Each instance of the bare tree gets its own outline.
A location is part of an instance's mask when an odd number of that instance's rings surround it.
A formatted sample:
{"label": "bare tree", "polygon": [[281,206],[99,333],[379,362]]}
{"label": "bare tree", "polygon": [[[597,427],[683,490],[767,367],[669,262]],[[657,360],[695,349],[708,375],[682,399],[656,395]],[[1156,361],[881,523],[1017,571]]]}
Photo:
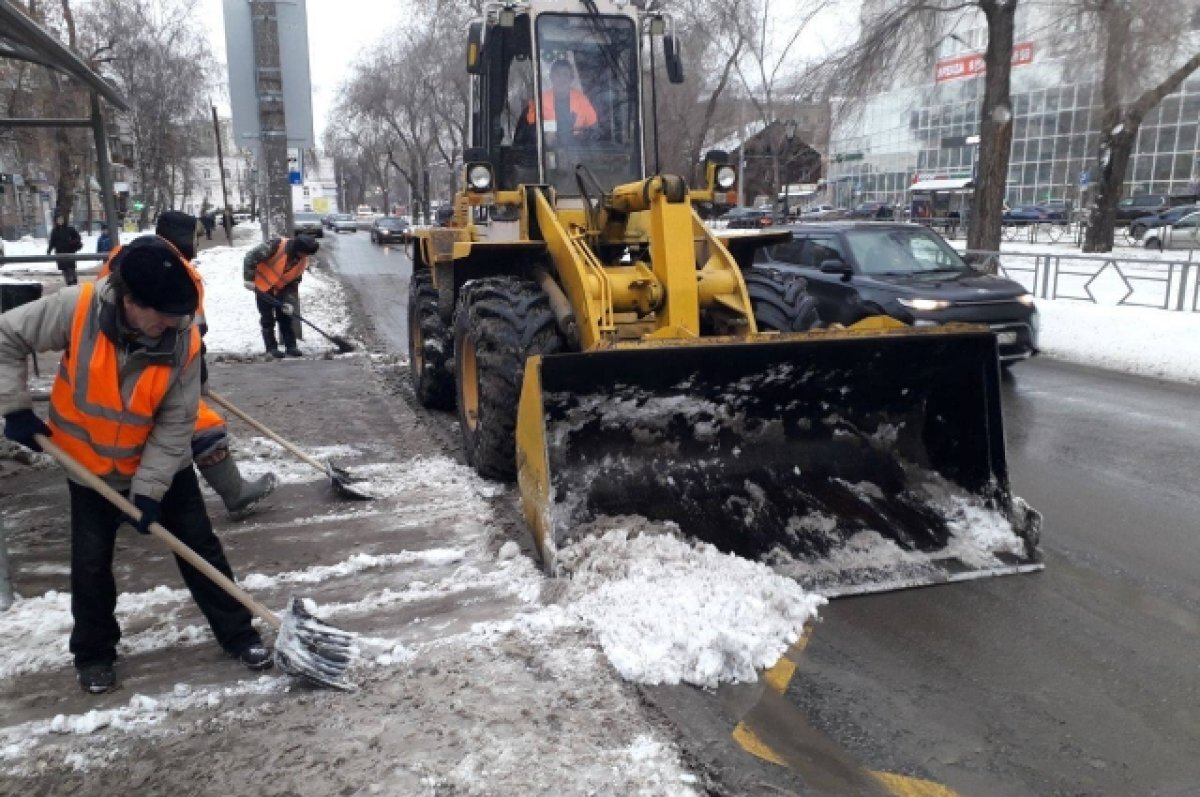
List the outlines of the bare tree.
{"label": "bare tree", "polygon": [[1131,0],[1080,0],[1078,7],[1084,24],[1081,39],[1102,48],[1101,96],[1102,109],[1098,156],[1099,181],[1089,211],[1083,252],[1106,252],[1112,250],[1116,208],[1121,196],[1129,161],[1144,117],[1200,67],[1200,48],[1196,47],[1194,38],[1175,13],[1147,14],[1145,4]]}
{"label": "bare tree", "polygon": [[825,67],[837,94],[847,99],[842,108],[851,113],[855,102],[891,86],[897,78],[929,67],[941,38],[947,16],[975,12],[983,15],[988,32],[985,60],[984,95],[979,109],[980,133],[978,168],[967,246],[974,249],[998,250],[1013,129],[1010,90],[1011,62],[1018,0],[898,0],[888,5],[881,5],[865,22],[859,41],[830,60]]}

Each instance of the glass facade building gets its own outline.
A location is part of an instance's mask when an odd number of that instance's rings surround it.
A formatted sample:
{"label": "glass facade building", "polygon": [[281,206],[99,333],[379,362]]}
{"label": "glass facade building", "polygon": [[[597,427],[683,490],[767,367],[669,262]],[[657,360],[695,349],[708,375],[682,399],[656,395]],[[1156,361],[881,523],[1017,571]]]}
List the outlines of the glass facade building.
{"label": "glass facade building", "polygon": [[[977,150],[963,140],[977,134],[983,87],[981,74],[936,82],[934,68],[908,86],[898,86],[867,101],[864,106],[840,119],[835,109],[830,145],[827,189],[829,200],[844,207],[870,200],[908,206],[910,184],[925,179],[971,179]],[[1091,177],[1084,174],[1096,163],[1099,143],[1098,133],[1102,110],[1099,84],[1091,69],[1080,68],[1048,37],[1044,47],[1035,39],[1027,40],[1033,54],[1029,62],[1012,69],[1013,137],[1006,195],[1010,206],[1061,199],[1079,206]],[[1145,116],[1127,172],[1125,193],[1197,193],[1200,189],[1200,74],[1194,75]],[[981,51],[987,32],[974,27],[961,36],[943,37],[938,59]]]}

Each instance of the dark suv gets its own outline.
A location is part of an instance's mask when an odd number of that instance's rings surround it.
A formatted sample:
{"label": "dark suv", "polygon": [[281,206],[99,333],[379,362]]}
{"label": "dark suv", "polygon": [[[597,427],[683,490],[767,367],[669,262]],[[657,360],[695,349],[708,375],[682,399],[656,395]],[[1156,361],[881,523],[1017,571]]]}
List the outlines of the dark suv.
{"label": "dark suv", "polygon": [[882,202],[863,202],[852,210],[849,215],[849,219],[878,220],[893,220],[895,215],[894,207]]}
{"label": "dark suv", "polygon": [[391,242],[407,243],[410,235],[408,222],[398,216],[383,216],[374,220],[370,229],[370,235],[373,243],[380,244]]}
{"label": "dark suv", "polygon": [[774,220],[772,211],[765,209],[745,207],[735,207],[728,211],[722,218],[726,223],[728,229],[757,229],[773,225]]}
{"label": "dark suv", "polygon": [[918,224],[871,222],[793,224],[793,240],[760,249],[755,265],[805,276],[822,322],[850,325],[870,315],[887,315],[914,326],[930,326],[950,322],[987,324],[996,332],[1001,363],[1008,364],[1037,354],[1039,320],[1032,296],[1016,281],[975,271],[938,234]]}
{"label": "dark suv", "polygon": [[1149,215],[1159,213],[1168,209],[1171,205],[1168,195],[1163,194],[1142,194],[1119,200],[1115,218],[1117,225],[1122,226],[1127,225],[1134,220]]}

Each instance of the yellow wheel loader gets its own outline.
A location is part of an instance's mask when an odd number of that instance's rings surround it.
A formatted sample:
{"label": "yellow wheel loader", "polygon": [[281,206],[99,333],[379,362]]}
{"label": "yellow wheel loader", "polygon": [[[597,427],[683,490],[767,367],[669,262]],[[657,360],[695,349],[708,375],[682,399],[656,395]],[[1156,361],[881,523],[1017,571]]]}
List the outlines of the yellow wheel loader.
{"label": "yellow wheel loader", "polygon": [[671,19],[618,0],[529,0],[489,3],[468,30],[469,142],[450,224],[415,236],[409,309],[411,370],[416,395],[427,407],[457,408],[466,458],[483,477],[519,481],[523,509],[544,564],[554,572],[557,552],[584,523],[606,516],[636,515],[677,524],[681,531],[736,554],[764,561],[829,596],[1039,569],[1039,515],[1011,495],[1006,467],[996,342],[990,329],[967,326],[913,329],[886,318],[871,318],[849,329],[822,329],[804,281],[753,265],[757,249],[787,241],[786,233],[721,234],[704,225],[696,207],[734,204],[738,175],[722,152],[706,155],[701,184],[691,189],[680,176],[646,173],[642,93],[656,50],[672,83],[684,77]]}

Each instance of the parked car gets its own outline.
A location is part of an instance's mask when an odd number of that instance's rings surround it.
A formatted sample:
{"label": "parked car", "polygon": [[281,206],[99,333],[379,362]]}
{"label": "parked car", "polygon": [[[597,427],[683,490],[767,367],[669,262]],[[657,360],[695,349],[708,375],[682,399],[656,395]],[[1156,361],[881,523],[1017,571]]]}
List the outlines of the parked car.
{"label": "parked car", "polygon": [[1019,226],[1023,225],[1049,223],[1053,219],[1050,211],[1040,205],[1022,205],[1007,209],[1002,214],[1002,224]]}
{"label": "parked car", "polygon": [[319,214],[311,212],[299,212],[294,214],[294,219],[293,230],[295,235],[303,234],[315,237],[323,237],[324,233],[324,228]]}
{"label": "parked car", "polygon": [[372,242],[378,244],[393,242],[407,243],[410,237],[409,226],[405,220],[399,217],[391,216],[382,216],[373,222],[370,232]]}
{"label": "parked car", "polygon": [[336,214],[333,221],[333,230],[339,233],[344,231],[357,232],[358,228],[358,224],[354,216],[347,214]]}
{"label": "parked car", "polygon": [[1169,198],[1166,194],[1142,194],[1119,200],[1116,210],[1115,220],[1116,226],[1124,226],[1129,224],[1134,220],[1150,214],[1155,214],[1168,210],[1171,206]]}
{"label": "parked car", "polygon": [[1179,220],[1188,215],[1197,212],[1200,208],[1196,204],[1171,208],[1165,211],[1140,217],[1129,223],[1129,237],[1135,240],[1142,240],[1146,232],[1152,228],[1176,224]]}
{"label": "parked car", "polygon": [[762,249],[756,258],[755,268],[772,268],[804,276],[822,322],[850,325],[870,315],[887,315],[910,325],[929,326],[955,321],[986,324],[996,332],[1001,363],[1009,364],[1037,354],[1039,319],[1031,294],[1018,282],[976,271],[936,233],[919,224],[876,222],[803,223],[789,227],[794,239]]}
{"label": "parked car", "polygon": [[1191,213],[1185,215],[1174,223],[1148,229],[1142,239],[1143,245],[1149,249],[1200,249],[1200,212],[1193,208]]}
{"label": "parked car", "polygon": [[1048,213],[1051,220],[1056,221],[1067,222],[1071,220],[1071,217],[1073,205],[1069,200],[1048,200],[1038,205]]}
{"label": "parked car", "polygon": [[849,214],[849,219],[866,220],[893,220],[895,216],[895,209],[891,205],[881,202],[864,202],[855,207]]}
{"label": "parked car", "polygon": [[767,209],[744,207],[735,207],[728,211],[722,218],[726,223],[726,227],[730,229],[756,229],[773,225],[774,221],[772,212]]}

